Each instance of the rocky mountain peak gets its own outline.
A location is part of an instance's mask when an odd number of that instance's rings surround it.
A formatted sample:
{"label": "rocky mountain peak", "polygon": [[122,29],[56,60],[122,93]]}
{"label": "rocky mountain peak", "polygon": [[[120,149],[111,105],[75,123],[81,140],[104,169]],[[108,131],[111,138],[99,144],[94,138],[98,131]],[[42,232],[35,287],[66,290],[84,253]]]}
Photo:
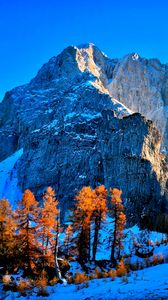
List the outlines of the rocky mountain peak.
{"label": "rocky mountain peak", "polygon": [[[123,190],[123,196],[126,202],[129,219],[136,223],[143,210],[143,215],[148,216],[152,210],[154,216],[164,208],[168,209],[167,192],[167,169],[165,156],[160,153],[161,136],[156,126],[161,130],[163,137],[162,146],[166,149],[168,140],[166,128],[167,124],[168,72],[167,66],[161,64],[156,60],[147,60],[134,53],[127,55],[122,59],[111,59],[106,56],[92,43],[78,46],[70,46],[65,49],[56,57],[51,58],[39,71],[29,84],[14,89],[6,94],[3,101],[0,105],[0,160],[7,158],[22,148],[20,156],[16,162],[14,171],[8,172],[11,178],[15,173],[15,183],[17,178],[18,186],[21,192],[27,188],[31,189],[37,196],[41,194],[47,186],[51,185],[55,188],[66,212],[72,205],[75,194],[81,187],[89,185],[94,186],[104,183],[107,187],[115,186]],[[5,188],[10,178],[1,188],[3,197],[5,195]],[[137,209],[136,217],[132,216],[132,208]],[[147,119],[153,120],[156,125]]]}

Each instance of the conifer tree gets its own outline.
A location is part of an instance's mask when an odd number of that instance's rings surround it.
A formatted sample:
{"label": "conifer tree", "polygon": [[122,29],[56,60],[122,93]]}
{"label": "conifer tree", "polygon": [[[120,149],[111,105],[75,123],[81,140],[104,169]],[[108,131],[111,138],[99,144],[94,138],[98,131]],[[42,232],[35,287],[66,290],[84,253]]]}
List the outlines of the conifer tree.
{"label": "conifer tree", "polygon": [[51,247],[53,246],[55,234],[55,228],[57,223],[58,207],[57,209],[58,204],[58,200],[56,198],[55,191],[50,187],[48,187],[43,197],[43,205],[38,222],[39,223],[38,230],[38,235],[42,245],[42,250],[43,258],[48,255],[51,255]]}
{"label": "conifer tree", "polygon": [[112,188],[110,189],[111,197],[111,210],[112,216],[114,220],[114,228],[112,231],[112,233],[110,238],[111,248],[111,260],[115,266],[117,263],[117,259],[119,259],[121,247],[122,247],[122,244],[123,230],[125,226],[126,222],[126,217],[124,211],[124,206],[123,206],[121,197],[122,191],[116,188]]}
{"label": "conifer tree", "polygon": [[98,244],[99,240],[98,242],[99,231],[101,226],[101,224],[105,217],[108,209],[107,208],[107,191],[104,185],[96,187],[94,195],[95,197],[93,203],[93,211],[92,218],[94,222],[94,232],[93,247],[92,251],[93,255],[93,261],[95,261]]}
{"label": "conifer tree", "polygon": [[71,241],[71,239],[73,235],[73,228],[71,224],[69,224],[65,232],[65,237],[64,241],[65,249],[67,255],[70,255]]}
{"label": "conifer tree", "polygon": [[95,197],[95,192],[90,188],[92,187],[83,187],[76,197],[76,201],[75,208],[73,212],[73,219],[72,217],[73,222],[73,226],[74,230],[78,233],[76,237],[76,243],[78,251],[78,257],[80,261],[85,261],[90,260],[90,247],[91,249],[90,242],[90,233],[91,219],[93,212],[94,207],[93,204],[93,200]]}
{"label": "conifer tree", "polygon": [[29,270],[33,269],[34,266],[39,255],[39,245],[37,237],[37,224],[39,213],[38,203],[35,198],[33,194],[29,189],[25,190],[25,191],[17,209],[16,214],[18,220],[19,238],[19,244],[18,246],[22,260],[25,264],[25,265]]}
{"label": "conifer tree", "polygon": [[54,189],[51,188],[53,187],[48,187],[43,197],[43,206],[41,210],[40,217],[38,221],[39,224],[38,229],[38,236],[41,242],[42,250],[43,264],[43,268],[45,267],[45,263],[44,263],[47,258],[48,262],[54,263],[55,267],[56,275],[60,281],[61,282],[63,281],[59,267],[58,260],[59,237],[60,229],[61,231],[60,224],[60,211],[58,208],[59,203],[57,199],[56,200],[56,195]]}
{"label": "conifer tree", "polygon": [[0,259],[5,265],[5,263],[8,259],[8,263],[9,265],[9,261],[14,255],[15,242],[16,226],[16,221],[14,217],[14,213],[7,199],[1,199],[0,202]]}

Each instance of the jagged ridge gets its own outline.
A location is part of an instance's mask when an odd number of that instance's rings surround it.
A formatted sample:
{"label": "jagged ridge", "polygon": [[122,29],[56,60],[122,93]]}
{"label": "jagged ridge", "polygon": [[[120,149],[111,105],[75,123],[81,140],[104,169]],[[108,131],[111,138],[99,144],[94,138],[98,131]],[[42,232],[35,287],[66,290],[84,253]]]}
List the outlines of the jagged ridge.
{"label": "jagged ridge", "polygon": [[[133,111],[143,112],[145,97],[150,109],[144,111],[150,113],[162,106],[167,107],[167,91],[165,87],[167,67],[154,60],[145,60],[134,54],[128,55],[122,60],[108,58],[94,45],[90,44],[77,47],[71,46],[67,48],[59,55],[51,59],[40,70],[35,78],[28,84],[14,89],[6,94],[4,99],[0,106],[0,143],[1,148],[0,159],[3,160],[18,149],[23,148],[23,154],[17,168],[19,185],[21,189],[30,188],[38,195],[49,185],[54,185],[66,211],[71,206],[76,192],[84,185],[96,185],[104,183],[108,186],[115,185],[123,190],[123,196],[127,200],[128,214],[131,222],[137,222],[139,214],[143,218],[153,211],[153,217],[162,210],[166,211],[166,187],[167,173],[165,157],[159,153],[161,137],[158,131],[151,122],[136,114],[132,115]],[[132,216],[132,207],[137,208],[137,213]],[[153,89],[154,84],[158,84],[156,93]],[[164,135],[164,147],[166,147],[166,135]],[[142,92],[137,99],[137,91]],[[155,102],[151,100],[155,94]],[[128,119],[122,118],[131,115]],[[156,74],[155,80],[151,78]],[[132,92],[134,86],[136,93]],[[140,104],[142,100],[142,109]]]}

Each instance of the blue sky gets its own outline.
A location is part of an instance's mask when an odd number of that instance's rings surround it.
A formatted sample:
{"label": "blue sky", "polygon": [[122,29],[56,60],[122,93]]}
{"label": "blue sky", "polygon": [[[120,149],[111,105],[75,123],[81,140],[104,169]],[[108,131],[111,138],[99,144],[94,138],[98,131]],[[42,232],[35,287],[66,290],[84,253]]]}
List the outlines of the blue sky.
{"label": "blue sky", "polygon": [[5,92],[16,86],[29,82],[31,78],[35,75],[40,67],[44,63],[51,57],[58,54],[64,48],[69,45],[77,45],[82,43],[91,42],[97,46],[110,57],[121,57],[130,52],[134,51],[145,57],[157,57],[163,62],[168,63],[168,0],[140,0],[84,0],[86,1],[66,0],[0,0],[0,99],[2,99]]}

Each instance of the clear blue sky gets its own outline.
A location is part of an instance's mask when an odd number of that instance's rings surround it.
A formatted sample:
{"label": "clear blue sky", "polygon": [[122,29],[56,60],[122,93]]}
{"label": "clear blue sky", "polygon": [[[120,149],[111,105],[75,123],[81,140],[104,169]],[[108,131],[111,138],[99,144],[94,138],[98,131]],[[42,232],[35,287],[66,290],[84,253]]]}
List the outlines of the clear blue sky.
{"label": "clear blue sky", "polygon": [[58,54],[64,48],[69,45],[77,45],[82,43],[91,42],[95,44],[110,57],[121,57],[130,52],[137,51],[141,56],[148,57],[157,57],[163,62],[168,62],[168,0],[108,0],[50,0],[0,0],[0,100],[6,91],[14,87],[28,82],[36,73],[43,63],[44,63],[51,57]]}

